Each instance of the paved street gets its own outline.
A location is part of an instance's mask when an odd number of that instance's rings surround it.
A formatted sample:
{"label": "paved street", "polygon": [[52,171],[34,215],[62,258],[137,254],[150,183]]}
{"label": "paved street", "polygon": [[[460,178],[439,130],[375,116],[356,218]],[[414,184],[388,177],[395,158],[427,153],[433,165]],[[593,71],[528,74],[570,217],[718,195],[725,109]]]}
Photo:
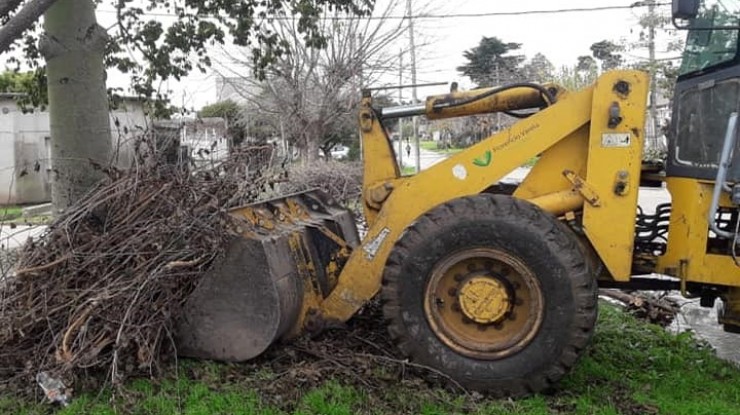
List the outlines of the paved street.
{"label": "paved street", "polygon": [[[442,154],[427,150],[423,149],[420,149],[419,160],[420,158],[420,166],[422,170],[424,170],[441,161],[445,159],[447,155]],[[402,157],[402,162],[404,167],[416,167],[416,155],[414,150],[412,149],[410,158],[404,149]],[[396,148],[395,149],[398,154],[397,141],[395,144]]]}
{"label": "paved street", "polygon": [[[448,155],[435,152],[423,149],[420,149],[420,166],[422,170],[424,170],[447,158]],[[521,182],[529,171],[529,168],[518,168],[502,179],[502,181],[509,182]],[[409,158],[404,150],[402,161],[404,167],[416,167],[416,155],[413,149]]]}
{"label": "paved street", "polygon": [[0,249],[12,249],[20,247],[26,242],[29,237],[33,238],[38,236],[46,230],[46,226],[34,226],[20,225],[13,227],[8,224],[2,224],[0,227]]}

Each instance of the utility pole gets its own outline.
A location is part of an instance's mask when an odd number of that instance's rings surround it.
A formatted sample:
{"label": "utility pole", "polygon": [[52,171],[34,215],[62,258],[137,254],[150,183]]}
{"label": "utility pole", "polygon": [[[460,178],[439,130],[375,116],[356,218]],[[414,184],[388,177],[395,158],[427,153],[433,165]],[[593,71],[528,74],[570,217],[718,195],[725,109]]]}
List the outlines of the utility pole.
{"label": "utility pole", "polygon": [[[351,56],[355,57],[355,51],[359,48],[359,71],[357,79],[358,84],[357,91],[362,95],[362,91],[364,84],[364,69],[362,65],[364,61],[364,54],[363,39],[361,34],[358,34],[356,39],[355,36],[351,36],[351,41],[352,51]],[[358,137],[360,157],[360,161],[364,161],[364,144],[362,139],[363,135],[361,129],[362,128],[358,128],[357,138]],[[357,41],[358,45],[355,45]]]}
{"label": "utility pole", "polygon": [[648,40],[649,58],[650,90],[650,102],[649,113],[651,120],[653,132],[650,145],[654,148],[658,149],[659,121],[657,115],[657,93],[656,70],[655,43],[655,37],[657,18],[655,11],[655,0],[648,0]]}
{"label": "utility pole", "polygon": [[[403,171],[403,118],[398,118],[398,159],[400,170]],[[399,105],[403,105],[403,96],[402,92],[403,78],[403,50],[401,49],[399,53]]]}
{"label": "utility pole", "polygon": [[[497,88],[501,86],[500,71],[498,59],[495,64],[495,66],[496,84],[493,86]],[[502,130],[501,129],[501,112],[497,110],[496,115],[496,131],[497,133]]]}
{"label": "utility pole", "polygon": [[[407,10],[409,18],[409,30],[410,46],[411,60],[412,92],[413,104],[416,104],[418,101],[416,83],[417,85],[416,70],[416,56],[414,34],[412,0],[407,0]],[[415,142],[416,168],[416,172],[419,173],[421,169],[420,156],[420,140],[418,132],[418,116],[413,116],[413,131]]]}

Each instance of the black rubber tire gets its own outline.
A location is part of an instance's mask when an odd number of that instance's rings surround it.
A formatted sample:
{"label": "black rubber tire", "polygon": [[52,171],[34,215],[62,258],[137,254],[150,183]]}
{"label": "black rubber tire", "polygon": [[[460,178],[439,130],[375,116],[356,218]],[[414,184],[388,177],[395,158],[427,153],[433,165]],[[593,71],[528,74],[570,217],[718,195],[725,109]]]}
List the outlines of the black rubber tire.
{"label": "black rubber tire", "polygon": [[[409,226],[395,245],[385,267],[382,291],[383,311],[390,334],[401,351],[415,362],[438,370],[467,388],[489,393],[494,396],[522,396],[545,390],[563,377],[574,365],[588,344],[593,332],[597,315],[597,285],[572,231],[550,214],[527,202],[502,195],[482,194],[453,200],[431,210]],[[538,331],[523,350],[497,360],[484,360],[468,357],[456,352],[439,339],[428,323],[424,308],[425,287],[435,264],[452,252],[475,247],[495,248],[516,256],[532,271],[540,284],[544,300],[544,315]]]}
{"label": "black rubber tire", "polygon": [[736,325],[727,324],[723,324],[723,331],[728,333],[739,334],[740,334],[740,326]]}

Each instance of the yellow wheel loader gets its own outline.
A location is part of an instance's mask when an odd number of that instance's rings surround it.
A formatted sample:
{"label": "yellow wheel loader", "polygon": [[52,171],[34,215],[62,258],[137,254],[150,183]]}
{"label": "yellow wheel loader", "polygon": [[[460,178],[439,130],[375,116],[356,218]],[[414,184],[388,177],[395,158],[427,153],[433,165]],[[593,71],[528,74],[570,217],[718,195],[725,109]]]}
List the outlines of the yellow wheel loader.
{"label": "yellow wheel loader", "polygon": [[[607,71],[591,87],[571,92],[556,85],[518,84],[427,97],[426,104],[377,109],[370,91],[365,91],[359,118],[364,166],[363,207],[369,229],[361,240],[351,214],[317,190],[237,209],[230,213],[241,222],[241,234],[189,300],[177,330],[180,355],[235,361],[254,358],[275,342],[340,326],[374,297],[380,296],[389,333],[403,353],[419,364],[429,366],[469,388],[514,397],[542,390],[558,381],[572,368],[589,342],[597,317],[597,287],[674,288],[710,307],[718,297],[724,305],[719,320],[729,331],[740,328],[740,267],[737,262],[740,194],[740,157],[736,129],[740,87],[737,16],[740,0],[724,0],[724,10],[709,1],[676,1],[673,13],[691,29],[676,89],[665,165],[643,163],[649,77],[640,71]],[[517,123],[413,176],[401,176],[384,121],[421,114],[431,120],[504,111],[522,118]],[[647,214],[637,204],[641,186],[667,187],[672,201]],[[540,157],[521,184],[501,183],[502,178],[535,156]]]}

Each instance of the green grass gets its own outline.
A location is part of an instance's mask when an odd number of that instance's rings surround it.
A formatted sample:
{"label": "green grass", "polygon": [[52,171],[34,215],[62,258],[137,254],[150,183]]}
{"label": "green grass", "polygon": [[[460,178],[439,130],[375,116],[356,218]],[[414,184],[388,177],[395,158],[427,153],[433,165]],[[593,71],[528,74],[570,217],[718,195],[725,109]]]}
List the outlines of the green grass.
{"label": "green grass", "polygon": [[[705,347],[696,343],[689,334],[671,335],[659,327],[642,322],[608,305],[602,305],[596,335],[592,344],[573,372],[569,375],[550,393],[519,400],[493,400],[475,394],[467,395],[427,387],[418,379],[403,379],[382,390],[368,390],[344,384],[328,376],[315,383],[298,383],[290,390],[270,390],[272,383],[290,374],[273,372],[267,367],[250,372],[251,381],[228,375],[233,366],[210,363],[184,362],[179,379],[169,378],[162,381],[134,380],[128,384],[128,398],[113,401],[124,410],[117,413],[146,414],[294,414],[298,415],[401,414],[441,415],[446,414],[675,414],[708,415],[740,413],[740,370],[717,358]],[[115,414],[109,403],[110,396],[104,393],[76,397],[71,406],[57,413],[63,415],[80,414]],[[48,414],[48,405],[27,403],[8,398],[0,399],[0,414]],[[260,385],[261,394],[254,387]]]}
{"label": "green grass", "polygon": [[442,154],[455,154],[460,152],[464,150],[463,148],[459,148],[441,149],[437,148],[438,144],[436,141],[420,141],[420,148]]}
{"label": "green grass", "polygon": [[403,176],[412,175],[416,173],[416,168],[412,166],[403,166],[401,173]]}
{"label": "green grass", "polygon": [[22,209],[20,206],[12,205],[7,205],[5,206],[0,206],[0,221],[8,221],[17,219],[22,216]]}
{"label": "green grass", "polygon": [[[438,149],[438,142],[434,141],[420,141],[420,147],[425,150],[430,151],[441,154],[447,154],[449,155],[456,154],[466,149],[465,148]],[[534,156],[522,165],[524,167],[530,167],[534,166],[539,159],[539,156]]]}
{"label": "green grass", "polygon": [[29,217],[23,217],[22,207],[15,205],[6,205],[4,206],[0,206],[0,222],[13,222],[17,224],[34,225],[47,225],[51,223],[54,218],[50,215],[40,215]]}
{"label": "green grass", "polygon": [[535,156],[531,158],[526,162],[521,166],[523,167],[532,167],[536,164],[539,159],[539,156]]}

